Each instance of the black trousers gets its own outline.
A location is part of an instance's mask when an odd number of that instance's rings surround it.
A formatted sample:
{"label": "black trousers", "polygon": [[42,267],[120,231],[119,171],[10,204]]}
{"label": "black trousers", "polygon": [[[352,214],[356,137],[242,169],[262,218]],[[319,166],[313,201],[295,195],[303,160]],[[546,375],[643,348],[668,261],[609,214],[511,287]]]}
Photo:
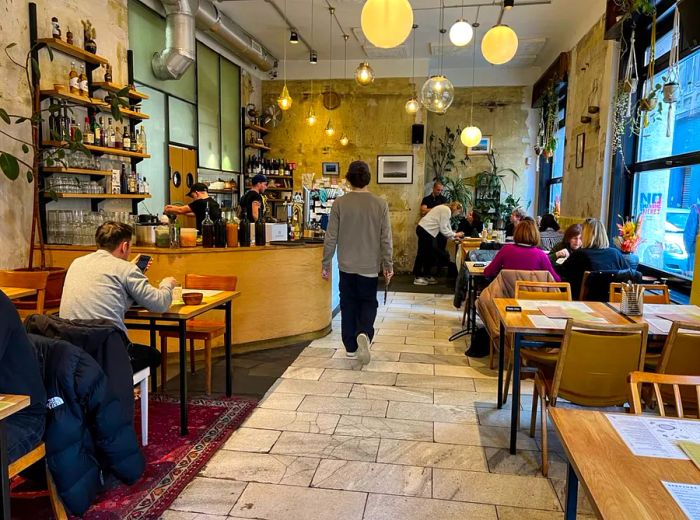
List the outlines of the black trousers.
{"label": "black trousers", "polygon": [[131,343],[128,347],[128,352],[130,357],[133,373],[136,373],[145,368],[157,368],[161,363],[161,355],[158,350],[149,346]]}
{"label": "black trousers", "polygon": [[356,339],[358,334],[365,333],[371,340],[374,335],[374,323],[377,313],[378,304],[377,299],[378,277],[367,277],[356,274],[346,273],[341,271],[339,283],[341,316],[341,334],[343,343],[347,352],[355,352],[358,347]]}
{"label": "black trousers", "polygon": [[439,233],[436,238],[431,235],[421,226],[417,226],[416,233],[418,240],[418,248],[413,274],[417,277],[425,277],[432,276],[434,267],[446,265],[449,261],[449,256],[445,249],[447,240]]}

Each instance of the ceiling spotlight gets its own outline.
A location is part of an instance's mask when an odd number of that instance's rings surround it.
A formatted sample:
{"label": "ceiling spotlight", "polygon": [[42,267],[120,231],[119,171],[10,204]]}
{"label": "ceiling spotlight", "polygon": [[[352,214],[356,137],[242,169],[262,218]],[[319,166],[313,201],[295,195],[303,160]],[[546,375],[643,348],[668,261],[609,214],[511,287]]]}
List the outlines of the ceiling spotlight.
{"label": "ceiling spotlight", "polygon": [[309,59],[309,63],[312,64],[317,64],[318,62],[318,56],[317,51],[313,50],[310,53]]}
{"label": "ceiling spotlight", "polygon": [[364,86],[368,85],[374,81],[374,71],[367,62],[363,62],[356,68],[355,78],[356,82],[360,85]]}
{"label": "ceiling spotlight", "polygon": [[473,39],[473,27],[463,18],[456,21],[449,30],[449,37],[452,44],[459,47],[467,45]]}
{"label": "ceiling spotlight", "polygon": [[297,32],[293,29],[292,28],[290,35],[290,37],[289,42],[292,44],[298,44],[299,42],[299,37]]}
{"label": "ceiling spotlight", "polygon": [[503,2],[503,6],[505,10],[509,10],[513,8],[514,6],[515,0],[504,0]]}

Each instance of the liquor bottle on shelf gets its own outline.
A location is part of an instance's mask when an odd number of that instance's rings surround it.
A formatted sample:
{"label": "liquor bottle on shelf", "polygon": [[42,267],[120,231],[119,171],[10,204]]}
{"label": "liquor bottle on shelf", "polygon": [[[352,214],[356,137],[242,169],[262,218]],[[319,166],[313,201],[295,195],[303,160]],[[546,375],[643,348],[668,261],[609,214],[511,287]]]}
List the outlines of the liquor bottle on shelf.
{"label": "liquor bottle on shelf", "polygon": [[71,67],[68,75],[69,81],[69,89],[70,93],[76,94],[80,92],[79,79],[79,75],[75,67],[75,62],[71,60]]}
{"label": "liquor bottle on shelf", "polygon": [[104,81],[108,83],[112,83],[112,67],[110,64],[106,64],[105,66]]}
{"label": "liquor bottle on shelf", "polygon": [[90,120],[87,115],[84,122],[83,139],[84,144],[94,144],[94,133],[91,127]]}
{"label": "liquor bottle on shelf", "polygon": [[106,146],[113,149],[116,145],[116,137],[115,130],[112,123],[112,118],[108,118],[107,134],[106,139]]}
{"label": "liquor bottle on shelf", "polygon": [[250,247],[251,243],[250,230],[250,222],[248,219],[247,212],[245,208],[241,208],[241,218],[238,229],[238,240],[240,247]]}
{"label": "liquor bottle on shelf", "polygon": [[100,118],[99,124],[96,117],[94,117],[93,120],[94,144],[98,146],[104,146],[104,141],[102,129],[102,118]]}
{"label": "liquor bottle on shelf", "polygon": [[206,248],[210,248],[214,247],[214,223],[210,217],[208,203],[205,212],[205,217],[201,224],[202,238],[202,246]]}
{"label": "liquor bottle on shelf", "polygon": [[123,148],[122,137],[122,133],[118,125],[115,125],[115,145],[114,147],[118,149],[122,149]]}
{"label": "liquor bottle on shelf", "polygon": [[85,64],[81,65],[81,70],[79,76],[79,83],[80,95],[86,97],[88,96],[88,82],[87,77],[85,71]]}
{"label": "liquor bottle on shelf", "polygon": [[60,125],[61,130],[60,135],[60,140],[66,141],[70,140],[70,118],[68,117],[68,113],[67,102],[64,102],[63,105],[61,120]]}
{"label": "liquor bottle on shelf", "polygon": [[123,194],[127,194],[128,192],[128,179],[126,171],[126,164],[122,162],[121,166],[120,183],[120,193]]}
{"label": "liquor bottle on shelf", "polygon": [[66,41],[68,44],[73,45],[74,41],[73,38],[73,34],[69,27],[68,28],[66,34]]}
{"label": "liquor bottle on shelf", "polygon": [[138,193],[141,194],[145,194],[145,178],[139,177],[138,180]]}
{"label": "liquor bottle on shelf", "polygon": [[77,133],[79,130],[79,126],[76,122],[75,119],[71,119],[69,132],[70,140],[75,140],[76,138]]}
{"label": "liquor bottle on shelf", "polygon": [[139,137],[139,132],[137,129],[134,137],[130,139],[130,146],[129,150],[134,152],[138,152],[138,148],[137,144]]}
{"label": "liquor bottle on shelf", "polygon": [[279,161],[279,164],[278,175],[282,176],[285,175],[285,170],[284,166],[285,164],[284,159],[283,159]]}
{"label": "liquor bottle on shelf", "polygon": [[140,126],[141,148],[141,153],[146,154],[148,153],[148,149],[146,132],[144,126],[142,125]]}
{"label": "liquor bottle on shelf", "polygon": [[137,194],[138,192],[138,185],[137,176],[135,170],[132,170],[128,180],[128,189],[129,193],[133,194]]}
{"label": "liquor bottle on shelf", "polygon": [[124,150],[130,150],[131,148],[131,139],[129,133],[128,124],[125,124],[122,139],[122,146]]}
{"label": "liquor bottle on shelf", "polygon": [[51,19],[52,31],[52,37],[56,39],[61,39],[61,31],[58,19],[57,17],[52,17]]}
{"label": "liquor bottle on shelf", "polygon": [[150,194],[150,186],[144,175],[143,179],[144,187],[144,194]]}
{"label": "liquor bottle on shelf", "polygon": [[[51,111],[48,120],[49,133],[50,139],[55,140],[61,140],[60,123],[60,109],[57,111]],[[55,105],[55,101],[52,97],[49,101],[49,105]]]}

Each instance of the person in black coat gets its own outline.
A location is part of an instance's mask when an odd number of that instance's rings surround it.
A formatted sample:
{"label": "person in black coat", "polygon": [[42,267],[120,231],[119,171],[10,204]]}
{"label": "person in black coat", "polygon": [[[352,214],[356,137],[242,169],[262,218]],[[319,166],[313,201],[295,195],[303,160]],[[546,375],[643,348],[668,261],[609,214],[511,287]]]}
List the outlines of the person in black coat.
{"label": "person in black coat", "polygon": [[560,272],[562,280],[570,283],[573,297],[578,298],[581,288],[584,271],[615,271],[628,270],[629,266],[619,249],[609,247],[609,240],[605,229],[600,221],[593,219],[589,219],[584,223],[582,233],[582,247],[572,252],[565,262],[561,265]]}
{"label": "person in black coat", "polygon": [[25,332],[16,309],[9,298],[0,290],[0,353],[0,394],[30,395],[30,406],[12,415],[4,420],[7,439],[9,462],[13,462],[30,451],[40,443],[44,433],[46,417],[46,394],[35,352]]}

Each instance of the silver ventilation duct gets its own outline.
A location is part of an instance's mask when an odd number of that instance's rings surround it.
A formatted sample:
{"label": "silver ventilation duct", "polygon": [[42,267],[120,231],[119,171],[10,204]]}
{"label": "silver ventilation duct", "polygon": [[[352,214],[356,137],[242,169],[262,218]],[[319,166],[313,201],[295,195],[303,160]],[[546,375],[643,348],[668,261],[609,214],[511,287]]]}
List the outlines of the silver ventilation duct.
{"label": "silver ventilation duct", "polygon": [[179,79],[195,59],[195,24],[197,29],[211,33],[235,54],[267,73],[277,65],[277,60],[266,51],[259,43],[254,40],[236,23],[218,10],[211,0],[161,0],[166,12],[166,48],[153,56],[152,67],[155,75],[160,79]]}
{"label": "silver ventilation duct", "polygon": [[166,13],[165,49],[155,54],[152,59],[152,68],[155,76],[162,80],[180,79],[185,72],[196,59],[195,50],[195,24],[190,0],[161,0]]}

